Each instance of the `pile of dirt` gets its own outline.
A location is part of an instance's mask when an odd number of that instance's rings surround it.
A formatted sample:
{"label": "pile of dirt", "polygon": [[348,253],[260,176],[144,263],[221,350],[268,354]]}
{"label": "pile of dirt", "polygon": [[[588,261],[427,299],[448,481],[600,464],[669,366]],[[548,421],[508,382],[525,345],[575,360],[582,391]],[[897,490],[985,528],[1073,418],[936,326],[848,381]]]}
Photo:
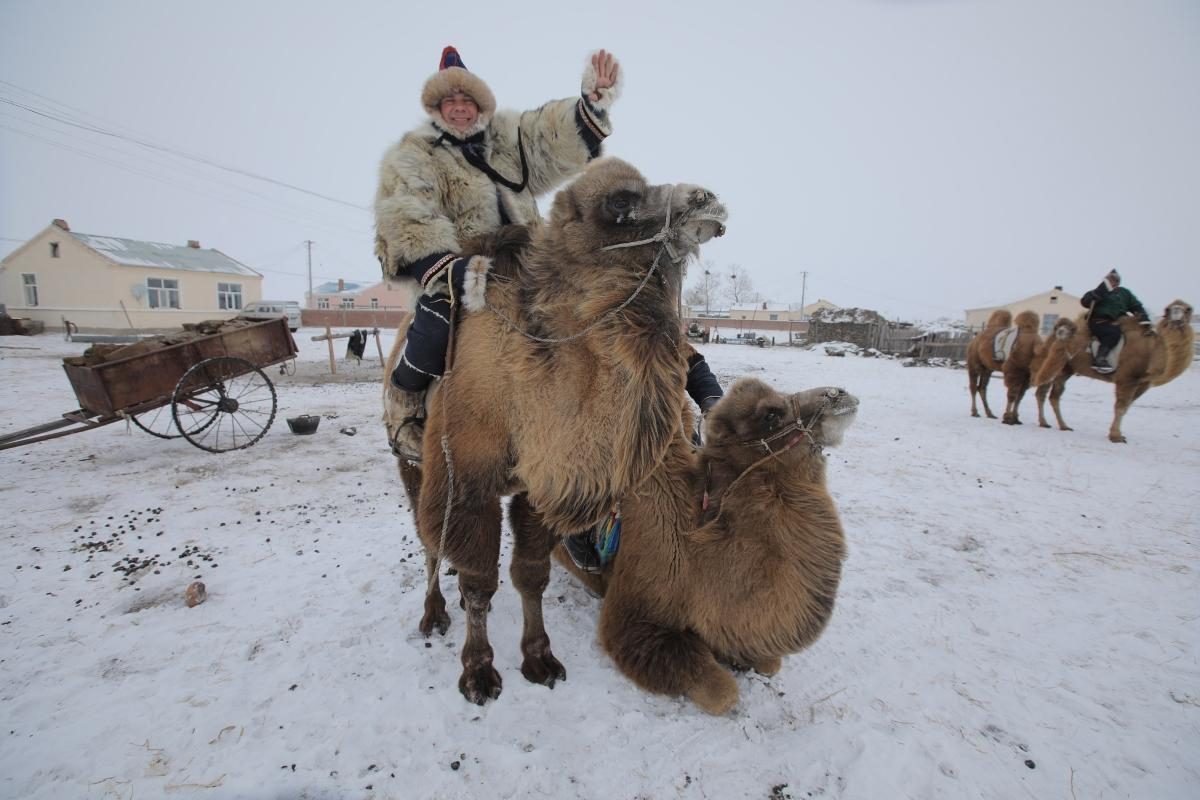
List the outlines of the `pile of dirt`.
{"label": "pile of dirt", "polygon": [[131,344],[96,344],[90,347],[80,356],[67,357],[63,359],[65,365],[94,367],[101,364],[131,357],[203,337],[226,332],[259,324],[262,320],[233,319],[231,320],[211,320],[186,324],[177,332],[147,338]]}

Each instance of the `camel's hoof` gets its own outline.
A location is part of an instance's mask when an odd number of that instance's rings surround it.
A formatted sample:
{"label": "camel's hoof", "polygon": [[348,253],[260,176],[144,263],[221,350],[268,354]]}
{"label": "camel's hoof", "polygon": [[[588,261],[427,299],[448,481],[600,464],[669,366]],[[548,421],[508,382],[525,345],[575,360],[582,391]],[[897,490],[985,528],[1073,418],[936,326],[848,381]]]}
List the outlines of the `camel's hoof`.
{"label": "camel's hoof", "polygon": [[1110,435],[1109,440],[1114,443],[1127,443],[1127,439],[1123,435],[1119,436],[1114,436]]}
{"label": "camel's hoof", "polygon": [[1043,421],[1039,423],[1039,427],[1044,428],[1050,428],[1053,426]]}
{"label": "camel's hoof", "polygon": [[973,411],[972,410],[971,415],[973,418],[977,418],[980,416],[978,412],[977,411]]}
{"label": "camel's hoof", "polygon": [[1065,431],[1073,431],[1074,429],[1068,426],[1060,426],[1060,430]]}
{"label": "camel's hoof", "polygon": [[997,419],[997,417],[993,414],[989,412],[988,411],[986,415],[988,419]]}
{"label": "camel's hoof", "polygon": [[502,681],[500,675],[489,662],[472,669],[464,669],[459,681],[459,689],[466,700],[477,705],[483,705],[490,699],[495,699],[500,696],[502,688]]}
{"label": "camel's hoof", "polygon": [[521,668],[522,675],[531,683],[544,685],[552,689],[558,680],[566,680],[566,671],[564,667],[548,649],[541,653],[527,655],[523,661]]}
{"label": "camel's hoof", "polygon": [[444,598],[439,591],[426,596],[424,608],[424,612],[418,627],[420,633],[425,637],[429,637],[435,629],[444,636],[449,628],[451,620],[446,610]]}
{"label": "camel's hoof", "polygon": [[450,626],[451,621],[449,616],[443,608],[440,612],[428,609],[419,624],[419,632],[424,636],[429,638],[435,629],[440,635],[444,636],[447,632]]}

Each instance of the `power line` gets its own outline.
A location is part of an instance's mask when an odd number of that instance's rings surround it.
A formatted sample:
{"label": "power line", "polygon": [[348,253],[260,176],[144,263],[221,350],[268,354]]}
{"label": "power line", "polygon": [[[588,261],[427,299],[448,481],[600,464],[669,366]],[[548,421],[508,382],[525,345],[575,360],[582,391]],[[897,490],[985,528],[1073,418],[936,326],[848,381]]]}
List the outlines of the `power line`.
{"label": "power line", "polygon": [[[368,207],[352,203],[298,186],[293,184],[236,167],[223,164],[203,156],[189,153],[170,146],[156,144],[139,137],[124,134],[84,122],[74,120],[30,106],[7,97],[0,97],[0,101],[36,115],[67,125],[97,134],[119,139],[144,147],[201,163],[211,167],[310,195],[337,204],[364,211],[370,211]],[[5,84],[26,91],[20,87],[5,81]]]}
{"label": "power line", "polygon": [[[162,183],[222,202],[230,202],[255,211],[264,210],[215,195],[203,188],[181,182],[177,176],[166,177],[76,146],[4,124],[0,124],[0,128],[58,148],[73,152],[77,154]],[[355,228],[329,221],[316,221],[299,216],[307,213],[301,209],[293,209],[280,203],[286,211],[279,209],[265,209],[270,213],[308,225],[314,225],[360,235],[369,235],[369,230]],[[255,191],[231,184],[225,184],[229,187],[243,191],[269,202],[279,202]],[[206,176],[205,180],[216,180]]]}

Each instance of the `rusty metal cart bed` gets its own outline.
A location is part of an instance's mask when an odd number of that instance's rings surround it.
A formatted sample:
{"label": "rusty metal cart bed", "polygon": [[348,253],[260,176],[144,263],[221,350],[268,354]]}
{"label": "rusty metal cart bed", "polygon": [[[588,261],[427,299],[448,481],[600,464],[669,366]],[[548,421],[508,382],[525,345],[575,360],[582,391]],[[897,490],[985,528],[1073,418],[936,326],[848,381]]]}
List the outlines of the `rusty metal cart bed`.
{"label": "rusty metal cart bed", "polygon": [[261,439],[274,421],[278,405],[274,386],[262,369],[294,358],[297,350],[286,319],[281,318],[223,331],[92,366],[63,364],[80,406],[56,421],[0,436],[0,450],[64,436],[127,419],[150,434],[164,439],[183,438],[197,447],[212,452],[224,452],[249,447]]}

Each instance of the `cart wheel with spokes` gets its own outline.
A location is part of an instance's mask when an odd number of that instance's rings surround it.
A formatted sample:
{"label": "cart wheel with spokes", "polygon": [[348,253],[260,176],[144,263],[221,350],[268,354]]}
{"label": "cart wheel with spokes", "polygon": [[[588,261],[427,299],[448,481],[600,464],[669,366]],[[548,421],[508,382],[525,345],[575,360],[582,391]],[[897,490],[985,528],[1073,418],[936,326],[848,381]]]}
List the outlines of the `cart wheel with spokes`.
{"label": "cart wheel with spokes", "polygon": [[225,452],[251,446],[263,437],[273,422],[277,409],[277,399],[273,384],[263,371],[245,359],[231,356],[220,356],[203,360],[192,366],[179,380],[172,396],[171,413],[179,433],[196,447],[212,452]]}
{"label": "cart wheel with spokes", "polygon": [[147,433],[163,439],[173,439],[182,436],[176,426],[169,402],[155,408],[130,417],[133,424]]}

